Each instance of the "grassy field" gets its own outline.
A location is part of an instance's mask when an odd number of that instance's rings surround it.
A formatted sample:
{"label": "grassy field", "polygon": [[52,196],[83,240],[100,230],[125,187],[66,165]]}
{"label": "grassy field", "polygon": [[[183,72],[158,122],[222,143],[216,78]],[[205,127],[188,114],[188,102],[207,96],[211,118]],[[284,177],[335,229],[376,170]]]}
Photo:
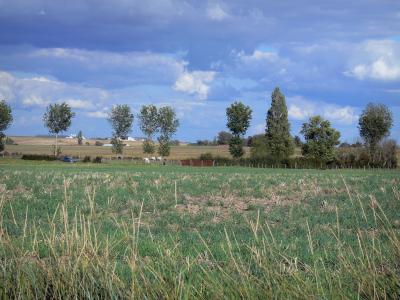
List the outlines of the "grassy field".
{"label": "grassy field", "polygon": [[81,298],[220,299],[244,298],[323,299],[395,299],[400,297],[400,170],[381,171],[256,169],[233,167],[199,168],[164,166],[133,166],[126,163],[88,164],[36,163],[2,159],[0,163],[0,290],[3,298]]}
{"label": "grassy field", "polygon": [[[54,143],[54,139],[50,138],[22,137],[11,137],[18,145],[7,145],[5,150],[10,153],[35,154],[52,154],[52,146]],[[68,139],[60,139],[60,145],[63,155],[70,155],[82,157],[88,155],[93,157],[98,156],[106,157],[107,158],[115,156],[112,152],[111,147],[99,146],[94,145],[97,140],[88,140],[90,145],[86,145],[78,146],[76,140]],[[210,153],[215,156],[228,157],[229,153],[228,146],[191,146],[187,144],[183,144],[179,146],[171,146],[171,155],[167,158],[172,159],[198,158],[202,153]],[[149,157],[149,154],[144,154],[142,148],[142,142],[126,142],[129,146],[124,148],[124,155],[130,157]],[[109,143],[110,141],[101,140],[102,143]],[[246,146],[245,150],[248,154],[249,150]]]}

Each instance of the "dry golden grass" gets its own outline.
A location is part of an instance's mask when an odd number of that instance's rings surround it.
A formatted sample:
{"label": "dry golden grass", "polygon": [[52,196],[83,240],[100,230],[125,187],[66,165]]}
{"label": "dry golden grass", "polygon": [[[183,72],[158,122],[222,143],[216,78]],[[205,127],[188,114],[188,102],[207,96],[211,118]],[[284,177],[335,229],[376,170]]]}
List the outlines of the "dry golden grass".
{"label": "dry golden grass", "polygon": [[[52,145],[54,145],[55,140],[51,138],[33,137],[11,137],[18,145],[6,145],[6,151],[12,153],[18,152],[24,154],[52,154]],[[84,140],[84,144],[88,141],[90,145],[77,145],[77,141],[74,139],[59,139],[59,143],[63,155],[69,155],[82,157],[87,155],[93,157],[95,156],[110,157],[116,156],[112,152],[111,147],[101,146],[94,146],[96,140]],[[210,153],[214,156],[230,157],[229,153],[228,146],[192,146],[185,144],[178,146],[171,146],[171,152],[170,159],[175,159],[196,158],[205,153]],[[127,142],[128,146],[124,147],[124,155],[130,157],[148,157],[149,155],[142,152],[142,142]],[[103,143],[111,143],[107,140],[98,140]],[[246,148],[245,151],[248,153],[250,149]]]}

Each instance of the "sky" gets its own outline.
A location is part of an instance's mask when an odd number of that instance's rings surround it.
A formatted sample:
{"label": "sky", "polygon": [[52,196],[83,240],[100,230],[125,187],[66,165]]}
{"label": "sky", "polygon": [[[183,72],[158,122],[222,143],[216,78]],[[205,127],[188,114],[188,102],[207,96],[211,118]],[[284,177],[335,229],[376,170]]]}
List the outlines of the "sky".
{"label": "sky", "polygon": [[[226,108],[235,101],[241,101],[253,109],[251,125],[246,136],[264,132],[266,112],[270,106],[272,90],[278,85],[286,97],[292,134],[299,135],[301,125],[310,117],[318,114],[329,120],[334,128],[340,131],[342,141],[353,142],[358,139],[358,116],[369,102],[386,104],[391,110],[395,121],[390,136],[400,142],[400,0],[339,0],[331,1],[309,0],[210,1],[172,0],[68,0],[0,0],[0,99],[4,99],[12,106],[14,121],[6,133],[10,135],[35,135],[48,133],[41,120],[47,104],[67,102],[76,114],[68,134],[82,130],[85,136],[111,136],[111,128],[106,118],[114,104],[128,104],[136,115],[141,106],[152,103],[158,106],[172,105],[181,123],[175,138],[186,141],[213,138],[220,130],[226,130]],[[131,136],[142,136],[136,117]]]}

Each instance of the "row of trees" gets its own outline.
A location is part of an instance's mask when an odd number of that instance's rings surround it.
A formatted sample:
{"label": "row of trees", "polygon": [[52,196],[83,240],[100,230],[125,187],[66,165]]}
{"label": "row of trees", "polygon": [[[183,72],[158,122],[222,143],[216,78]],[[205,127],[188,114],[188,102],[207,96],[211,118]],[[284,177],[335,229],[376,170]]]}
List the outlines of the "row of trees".
{"label": "row of trees", "polygon": [[[161,156],[168,156],[170,153],[170,147],[171,139],[179,126],[179,122],[173,109],[168,106],[158,108],[153,105],[142,106],[138,116],[140,124],[140,128],[146,136],[146,140],[143,144],[143,151],[150,154],[155,152],[156,148],[152,139],[155,134],[159,133],[158,140],[159,143],[158,152]],[[123,140],[127,138],[133,127],[134,115],[128,105],[115,105],[112,109],[108,116],[108,120],[113,130],[111,142],[113,152],[117,154],[122,154],[124,145]],[[57,156],[61,153],[58,144],[58,137],[60,133],[67,131],[70,126],[75,115],[70,106],[65,103],[57,103],[48,105],[42,119],[46,128],[47,127],[50,133],[55,135],[54,155]],[[13,120],[11,108],[3,99],[0,103],[0,151],[4,151],[5,137],[4,131],[9,127]],[[83,135],[81,130],[77,136],[79,146],[82,145]]]}
{"label": "row of trees", "polygon": [[[142,106],[138,115],[141,131],[145,134],[146,138],[143,144],[143,152],[150,154],[155,153],[156,147],[153,138],[155,134],[159,134],[157,139],[158,141],[158,153],[162,156],[169,156],[170,150],[171,139],[179,126],[179,121],[174,110],[168,106],[158,108],[153,105],[148,105],[146,106]],[[113,146],[113,151],[118,154],[122,154],[124,145],[122,140],[127,138],[128,134],[132,131],[134,117],[128,105],[118,105],[113,107],[108,119],[113,129],[113,136],[111,142]]]}
{"label": "row of trees", "polygon": [[[290,133],[290,124],[288,120],[288,112],[286,104],[285,97],[277,86],[273,91],[271,99],[271,106],[267,113],[265,134],[251,139],[251,157],[256,158],[268,157],[280,162],[287,159],[294,154],[295,146],[300,146],[302,151],[303,156],[325,163],[335,160],[336,154],[336,146],[340,144],[340,133],[336,129],[332,128],[330,122],[324,119],[319,115],[311,117],[307,122],[303,123],[300,132],[304,137],[304,144],[297,135],[294,139]],[[393,124],[393,116],[389,109],[383,104],[374,104],[370,103],[363,111],[359,119],[359,125],[360,135],[368,152],[370,162],[375,163],[384,152],[386,152],[379,148],[383,146],[382,141],[390,134],[390,130]],[[240,102],[236,102],[226,109],[227,121],[227,126],[231,132],[233,137],[230,139],[229,148],[231,155],[235,158],[239,158],[243,156],[243,137],[249,127],[252,116],[250,107],[246,106]],[[394,141],[390,141],[392,149]]]}

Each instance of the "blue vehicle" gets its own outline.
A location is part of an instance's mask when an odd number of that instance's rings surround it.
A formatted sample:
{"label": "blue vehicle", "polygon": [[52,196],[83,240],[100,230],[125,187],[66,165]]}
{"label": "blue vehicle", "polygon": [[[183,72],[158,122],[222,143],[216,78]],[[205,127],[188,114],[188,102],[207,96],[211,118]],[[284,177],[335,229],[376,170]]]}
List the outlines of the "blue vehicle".
{"label": "blue vehicle", "polygon": [[64,156],[62,160],[63,162],[72,163],[79,161],[75,159],[71,156]]}

